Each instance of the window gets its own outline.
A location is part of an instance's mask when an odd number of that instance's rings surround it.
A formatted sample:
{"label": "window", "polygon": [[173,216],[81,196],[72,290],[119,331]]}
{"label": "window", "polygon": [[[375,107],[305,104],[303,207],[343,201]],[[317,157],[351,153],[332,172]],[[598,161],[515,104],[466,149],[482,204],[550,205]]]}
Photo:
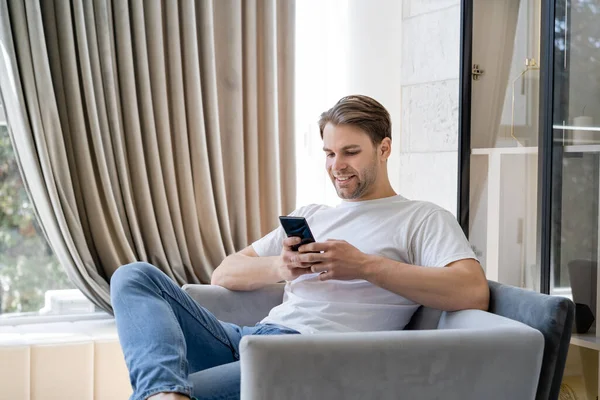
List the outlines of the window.
{"label": "window", "polygon": [[95,306],[72,284],[47,243],[41,230],[21,177],[13,149],[3,109],[0,105],[0,324],[16,317],[76,314],[88,313],[97,311]]}

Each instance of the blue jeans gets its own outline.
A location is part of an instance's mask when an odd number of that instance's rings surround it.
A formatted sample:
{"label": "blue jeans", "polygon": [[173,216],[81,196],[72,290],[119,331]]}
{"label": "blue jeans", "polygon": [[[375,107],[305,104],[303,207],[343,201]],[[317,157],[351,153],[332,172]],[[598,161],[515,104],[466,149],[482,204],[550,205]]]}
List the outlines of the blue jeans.
{"label": "blue jeans", "polygon": [[258,324],[252,327],[240,327],[234,324],[219,321],[213,314],[201,306],[159,269],[147,263],[138,262],[122,266],[112,275],[110,288],[111,298],[120,342],[129,372],[133,393],[131,400],[141,400],[161,392],[175,392],[201,399],[240,399],[239,341],[246,335],[299,334],[294,330],[273,324]]}

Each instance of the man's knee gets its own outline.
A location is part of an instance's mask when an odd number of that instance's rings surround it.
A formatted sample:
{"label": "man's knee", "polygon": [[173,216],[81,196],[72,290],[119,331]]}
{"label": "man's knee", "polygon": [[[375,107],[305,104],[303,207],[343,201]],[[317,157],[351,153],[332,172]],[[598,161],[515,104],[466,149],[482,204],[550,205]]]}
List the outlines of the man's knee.
{"label": "man's knee", "polygon": [[140,285],[157,278],[160,275],[164,273],[154,266],[146,262],[136,262],[120,266],[112,275],[110,281],[110,288],[111,298],[113,298],[124,291],[129,287]]}

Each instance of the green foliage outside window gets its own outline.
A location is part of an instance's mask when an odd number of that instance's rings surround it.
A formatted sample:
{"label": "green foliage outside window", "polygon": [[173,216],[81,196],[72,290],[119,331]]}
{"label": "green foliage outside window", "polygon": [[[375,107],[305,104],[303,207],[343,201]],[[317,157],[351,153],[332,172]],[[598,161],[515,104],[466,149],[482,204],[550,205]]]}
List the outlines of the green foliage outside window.
{"label": "green foliage outside window", "polygon": [[44,305],[44,293],[48,290],[73,288],[64,271],[54,256],[40,229],[23,183],[20,174],[6,126],[0,126],[0,313],[29,312],[39,311]]}

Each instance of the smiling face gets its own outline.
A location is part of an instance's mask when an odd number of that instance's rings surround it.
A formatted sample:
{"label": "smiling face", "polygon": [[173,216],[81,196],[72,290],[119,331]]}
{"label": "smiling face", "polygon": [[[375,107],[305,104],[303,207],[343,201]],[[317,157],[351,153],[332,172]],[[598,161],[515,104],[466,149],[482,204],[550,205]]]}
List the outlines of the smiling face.
{"label": "smiling face", "polygon": [[387,160],[390,150],[390,140],[386,137],[380,144],[375,145],[368,134],[364,132],[361,128],[354,125],[335,125],[328,122],[323,131],[323,149],[326,155],[326,169],[340,198],[351,201],[368,200],[385,196],[389,186],[387,175]]}

